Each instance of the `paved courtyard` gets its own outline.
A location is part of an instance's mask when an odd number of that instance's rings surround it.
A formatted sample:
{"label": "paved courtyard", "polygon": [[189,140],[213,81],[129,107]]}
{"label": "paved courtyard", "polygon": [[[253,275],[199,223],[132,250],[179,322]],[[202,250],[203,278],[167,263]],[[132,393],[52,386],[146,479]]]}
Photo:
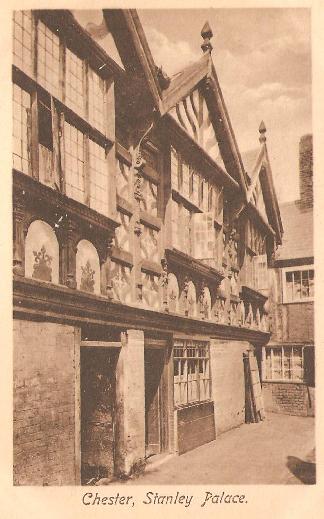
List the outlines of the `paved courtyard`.
{"label": "paved courtyard", "polygon": [[268,413],[266,420],[257,424],[245,424],[221,435],[214,441],[182,455],[169,457],[163,462],[152,459],[144,475],[128,481],[124,484],[268,484],[313,484],[315,480],[315,457],[314,418],[308,417],[300,417]]}

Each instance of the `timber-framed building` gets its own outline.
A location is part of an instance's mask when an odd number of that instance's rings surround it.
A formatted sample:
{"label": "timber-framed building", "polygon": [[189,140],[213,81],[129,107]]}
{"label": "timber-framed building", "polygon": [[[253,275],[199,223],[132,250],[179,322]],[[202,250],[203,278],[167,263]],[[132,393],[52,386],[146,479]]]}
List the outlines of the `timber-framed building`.
{"label": "timber-framed building", "polygon": [[259,125],[259,154],[250,169],[244,166],[227,111],[212,58],[212,32],[208,24],[204,26],[201,58],[170,78],[155,65],[139,18],[135,10],[103,10],[104,20],[112,36],[123,66],[118,65],[78,23],[71,12],[65,10],[43,11],[15,11],[13,23],[13,106],[14,434],[14,484],[52,485],[85,483],[92,478],[129,474],[142,460],[157,453],[184,452],[216,438],[217,434],[245,422],[245,390],[243,352],[252,351],[261,364],[261,349],[270,339],[271,325],[268,300],[268,271],[283,232],[267,150],[265,125]]}

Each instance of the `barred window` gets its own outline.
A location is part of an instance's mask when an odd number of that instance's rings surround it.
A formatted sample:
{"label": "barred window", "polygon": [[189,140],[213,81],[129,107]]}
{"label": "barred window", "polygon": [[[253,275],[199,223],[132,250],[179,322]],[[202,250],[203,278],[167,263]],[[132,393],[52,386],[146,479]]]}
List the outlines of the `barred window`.
{"label": "barred window", "polygon": [[37,57],[37,76],[39,81],[42,85],[45,88],[52,94],[57,97],[59,97],[59,71],[60,67],[59,54],[59,37],[46,26],[43,22],[39,21],[38,24],[38,34]]}
{"label": "barred window", "polygon": [[29,118],[31,103],[30,94],[15,84],[13,86],[13,167],[22,172],[28,174],[30,164],[28,152],[28,134]]}
{"label": "barred window", "polygon": [[85,203],[85,190],[84,167],[84,135],[78,130],[76,128],[65,121],[64,124],[64,135],[65,157],[65,171],[66,191],[66,195],[82,203]]}
{"label": "barred window", "polygon": [[210,351],[209,343],[204,341],[182,340],[178,340],[174,342],[174,400],[175,406],[183,406],[191,403],[204,401],[211,398],[210,356]]}
{"label": "barred window", "polygon": [[283,298],[284,302],[296,302],[306,300],[310,300],[314,298],[314,269],[295,269],[293,270],[286,270],[284,273],[284,278],[283,282],[284,290]]}
{"label": "barred window", "polygon": [[104,101],[105,81],[100,77],[89,67],[89,122],[96,128],[105,134],[105,105]]}
{"label": "barred window", "polygon": [[263,380],[273,380],[278,381],[285,380],[298,381],[303,381],[304,375],[304,347],[300,346],[286,346],[282,347],[265,347],[263,350]]}
{"label": "barred window", "polygon": [[81,115],[83,115],[84,111],[83,79],[83,61],[71,51],[66,47],[66,82],[65,80],[66,90],[65,92],[66,96],[66,104],[76,112]]}
{"label": "barred window", "polygon": [[90,185],[90,207],[103,214],[108,216],[108,172],[105,152],[104,148],[100,146],[92,140],[89,140]]}
{"label": "barred window", "polygon": [[31,11],[20,11],[13,11],[13,63],[22,70],[32,76],[32,22]]}

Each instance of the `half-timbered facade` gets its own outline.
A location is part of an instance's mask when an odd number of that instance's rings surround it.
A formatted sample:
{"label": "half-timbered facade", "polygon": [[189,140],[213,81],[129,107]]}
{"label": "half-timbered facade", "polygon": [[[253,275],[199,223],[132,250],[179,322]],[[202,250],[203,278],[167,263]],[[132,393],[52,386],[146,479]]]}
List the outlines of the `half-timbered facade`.
{"label": "half-timbered facade", "polygon": [[155,65],[136,10],[103,10],[103,21],[113,38],[123,66],[118,65],[79,24],[70,11],[15,11],[13,21],[13,128],[14,412],[14,476],[16,484],[76,484],[96,478],[128,474],[152,454],[186,451],[215,438],[217,434],[245,421],[245,386],[242,353],[253,350],[260,361],[261,347],[269,341],[268,270],[275,246],[281,243],[282,227],[267,153],[264,123],[259,128],[260,149],[251,169],[246,167],[237,146],[211,56],[212,33],[207,23],[203,29],[202,58],[170,79]]}

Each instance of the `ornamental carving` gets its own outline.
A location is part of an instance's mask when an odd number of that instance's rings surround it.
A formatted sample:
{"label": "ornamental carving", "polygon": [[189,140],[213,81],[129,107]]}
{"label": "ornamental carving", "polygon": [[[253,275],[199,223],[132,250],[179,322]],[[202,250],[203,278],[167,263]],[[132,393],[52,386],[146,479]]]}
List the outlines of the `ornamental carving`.
{"label": "ornamental carving", "polygon": [[136,172],[134,176],[134,197],[139,203],[143,198],[142,191],[143,179],[140,173],[138,172]]}
{"label": "ornamental carving", "polygon": [[85,266],[81,266],[81,272],[82,272],[81,276],[80,289],[89,292],[94,292],[95,280],[94,278],[95,272],[91,267],[90,261],[88,259]]}
{"label": "ornamental carving", "polygon": [[136,222],[135,220],[134,227],[134,232],[138,237],[141,236],[142,232],[142,225],[138,219]]}
{"label": "ornamental carving", "polygon": [[52,269],[51,264],[53,258],[46,253],[46,249],[43,244],[39,252],[33,251],[34,256],[35,258],[35,262],[33,266],[33,272],[32,277],[40,280],[52,282]]}
{"label": "ornamental carving", "polygon": [[220,324],[224,324],[225,322],[225,299],[221,298],[217,298],[215,304],[214,311],[215,321]]}
{"label": "ornamental carving", "polygon": [[161,285],[163,287],[167,287],[168,285],[168,264],[166,259],[164,258],[161,259],[162,271],[160,279]]}
{"label": "ornamental carving", "polygon": [[234,268],[237,268],[238,264],[238,240],[239,238],[236,229],[233,229],[230,233],[227,245],[227,253],[230,265]]}

